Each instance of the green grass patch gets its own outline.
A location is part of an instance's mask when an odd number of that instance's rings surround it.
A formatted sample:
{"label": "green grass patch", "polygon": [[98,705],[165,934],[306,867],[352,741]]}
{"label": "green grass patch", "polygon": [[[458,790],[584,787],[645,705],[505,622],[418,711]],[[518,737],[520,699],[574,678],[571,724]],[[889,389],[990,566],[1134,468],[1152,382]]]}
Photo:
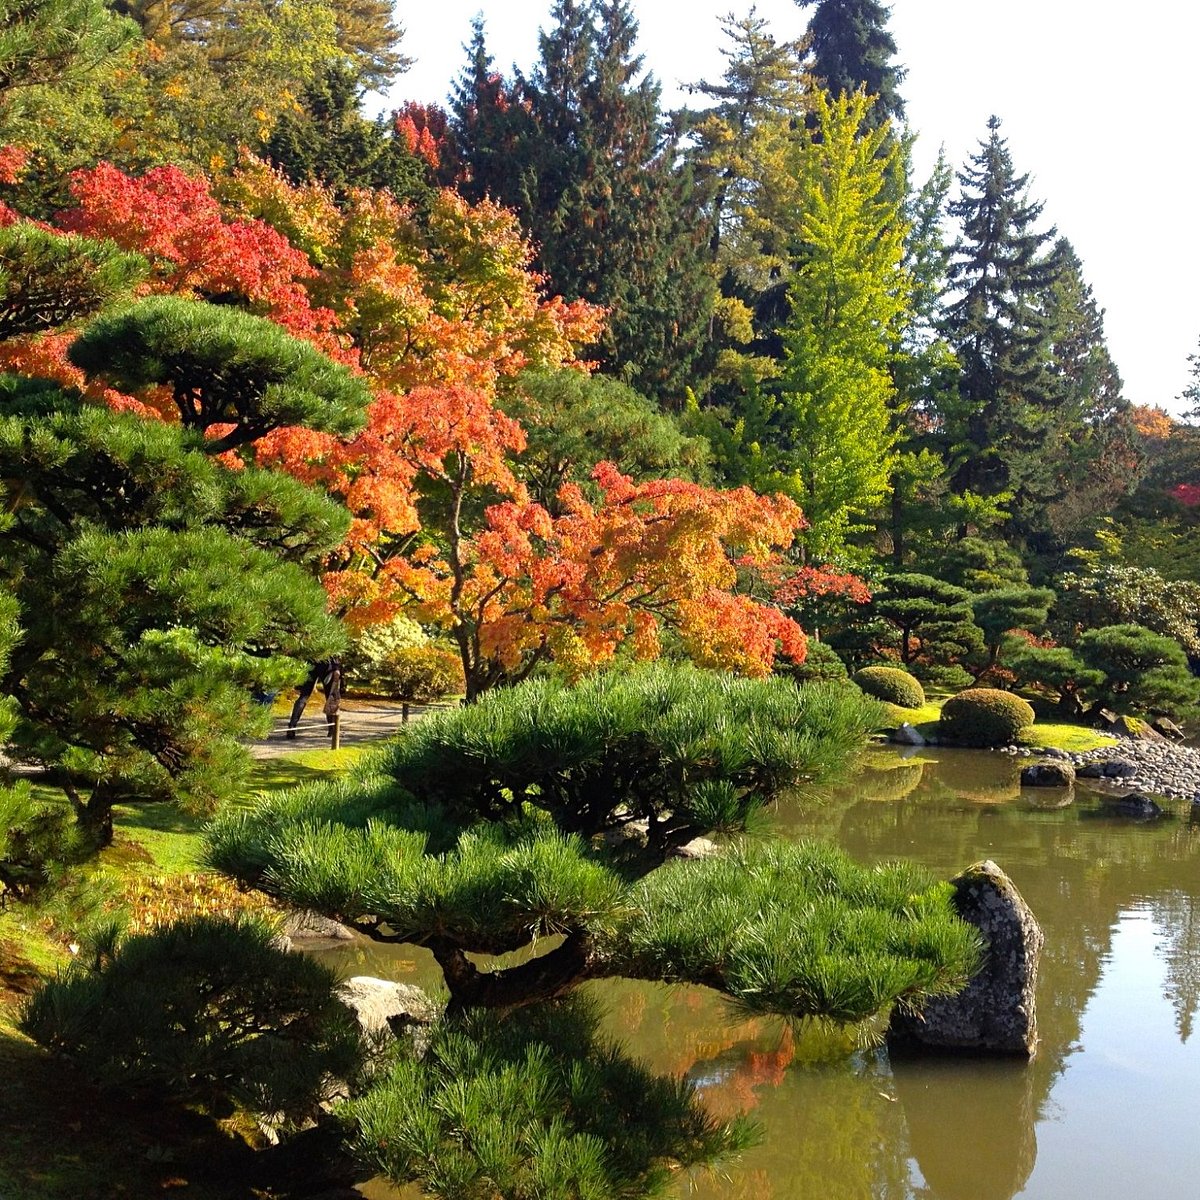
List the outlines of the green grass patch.
{"label": "green grass patch", "polygon": [[1068,753],[1083,753],[1117,745],[1117,739],[1082,725],[1038,721],[1021,735],[1020,743],[1031,747],[1061,750]]}
{"label": "green grass patch", "polygon": [[925,704],[917,708],[904,708],[888,703],[884,705],[888,714],[888,722],[885,729],[892,730],[906,723],[912,725],[925,737],[935,735],[941,712],[941,701],[927,700]]}

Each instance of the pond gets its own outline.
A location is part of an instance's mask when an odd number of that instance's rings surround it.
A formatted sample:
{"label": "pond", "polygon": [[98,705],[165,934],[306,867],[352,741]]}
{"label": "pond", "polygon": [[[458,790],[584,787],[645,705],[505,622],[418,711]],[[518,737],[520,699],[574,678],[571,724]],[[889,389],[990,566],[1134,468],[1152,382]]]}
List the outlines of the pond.
{"label": "pond", "polygon": [[[717,996],[699,989],[605,982],[592,985],[607,1007],[611,1032],[658,1071],[687,1073],[715,1113],[751,1112],[764,1128],[764,1142],[721,1174],[681,1178],[677,1194],[705,1200],[1057,1200],[1194,1199],[1200,1188],[1200,817],[1186,804],[1170,805],[1166,818],[1142,824],[1110,814],[1097,794],[1078,789],[1073,803],[1060,807],[1062,795],[1020,789],[1017,763],[996,754],[929,749],[907,759],[889,750],[873,752],[852,782],[782,802],[770,820],[781,836],[835,841],[862,862],[912,858],[946,878],[977,859],[993,858],[1012,876],[1046,930],[1037,1012],[1042,1046],[1033,1064],[961,1060],[895,1061],[877,1047],[831,1057],[828,1032],[794,1032],[780,1022],[739,1020]],[[424,956],[357,944],[336,955],[341,970],[423,983],[431,979],[431,962]],[[413,1195],[373,1187],[371,1197]]]}

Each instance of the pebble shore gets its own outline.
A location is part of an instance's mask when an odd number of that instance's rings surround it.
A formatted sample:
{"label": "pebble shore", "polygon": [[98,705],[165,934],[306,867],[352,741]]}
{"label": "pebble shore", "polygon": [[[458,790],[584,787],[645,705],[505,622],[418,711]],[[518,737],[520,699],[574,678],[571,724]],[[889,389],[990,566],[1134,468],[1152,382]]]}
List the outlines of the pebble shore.
{"label": "pebble shore", "polygon": [[1014,746],[1004,747],[1000,752],[1020,757],[1037,758],[1051,757],[1069,759],[1078,769],[1092,763],[1124,760],[1133,764],[1135,770],[1131,777],[1105,779],[1104,783],[1128,791],[1136,791],[1164,797],[1189,799],[1200,806],[1200,748],[1164,741],[1151,741],[1133,738],[1118,738],[1116,745],[1082,753],[1067,754],[1061,751],[1047,751]]}

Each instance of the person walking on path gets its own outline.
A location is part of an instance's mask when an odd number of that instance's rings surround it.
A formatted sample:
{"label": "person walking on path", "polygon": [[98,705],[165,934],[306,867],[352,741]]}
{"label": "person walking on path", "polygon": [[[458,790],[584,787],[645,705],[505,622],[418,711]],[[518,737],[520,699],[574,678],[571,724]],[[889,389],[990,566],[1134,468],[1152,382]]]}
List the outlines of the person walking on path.
{"label": "person walking on path", "polygon": [[340,694],[342,675],[340,659],[333,658],[312,663],[307,677],[301,687],[290,716],[287,735],[288,739],[295,739],[295,730],[302,717],[310,697],[319,683],[325,698],[324,713],[331,731],[340,706]]}

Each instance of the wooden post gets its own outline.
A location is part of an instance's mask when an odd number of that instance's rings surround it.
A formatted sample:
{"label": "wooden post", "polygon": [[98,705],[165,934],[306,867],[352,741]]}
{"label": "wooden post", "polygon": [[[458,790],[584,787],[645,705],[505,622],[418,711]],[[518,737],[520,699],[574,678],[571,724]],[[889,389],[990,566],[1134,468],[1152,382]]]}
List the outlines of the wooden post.
{"label": "wooden post", "polygon": [[408,702],[403,702],[402,707],[402,723],[406,725],[409,721],[409,706]]}
{"label": "wooden post", "polygon": [[336,751],[341,748],[341,716],[340,711],[334,714],[332,721],[331,729],[332,749]]}

